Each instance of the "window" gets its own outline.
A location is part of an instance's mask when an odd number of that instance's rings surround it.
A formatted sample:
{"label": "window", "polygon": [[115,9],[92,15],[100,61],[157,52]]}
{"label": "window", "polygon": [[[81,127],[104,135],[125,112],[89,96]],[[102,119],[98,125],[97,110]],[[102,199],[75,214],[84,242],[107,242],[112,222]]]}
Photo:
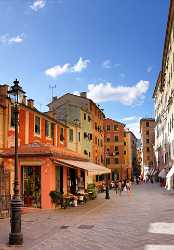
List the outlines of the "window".
{"label": "window", "polygon": [[114,125],[114,131],[118,131],[118,125]]}
{"label": "window", "polygon": [[117,158],[115,158],[115,164],[119,164],[119,159]]}
{"label": "window", "polygon": [[35,133],[39,135],[40,135],[40,117],[36,116],[35,117]]}
{"label": "window", "polygon": [[126,146],[126,142],[124,140],[124,146]]}
{"label": "window", "polygon": [[87,132],[84,132],[84,139],[88,138],[88,136]]}
{"label": "window", "polygon": [[90,159],[90,152],[88,154]]}
{"label": "window", "polygon": [[124,155],[126,155],[126,151],[124,151]]}
{"label": "window", "polygon": [[146,122],[146,127],[149,127],[149,122]]}
{"label": "window", "polygon": [[147,152],[151,151],[149,149],[149,147],[146,148]]}
{"label": "window", "polygon": [[60,141],[63,142],[64,140],[64,130],[61,126],[60,133]]}
{"label": "window", "polygon": [[103,142],[101,138],[101,147],[103,147]]}
{"label": "window", "polygon": [[109,148],[107,148],[107,152],[109,152]]}
{"label": "window", "polygon": [[86,120],[86,113],[84,113],[84,120]]}
{"label": "window", "polygon": [[126,137],[126,132],[124,132],[124,137]]}
{"label": "window", "polygon": [[91,120],[90,116],[88,114],[88,122],[92,121]]}
{"label": "window", "polygon": [[146,139],[146,143],[149,143],[149,139]]}
{"label": "window", "polygon": [[106,165],[110,165],[110,158],[106,158]]}
{"label": "window", "polygon": [[51,123],[51,138],[54,139],[54,125],[55,124]]}
{"label": "window", "polygon": [[89,137],[91,141],[92,139],[92,134],[90,132]]}
{"label": "window", "polygon": [[118,142],[119,139],[118,136],[115,136],[114,138],[115,142]]}
{"label": "window", "polygon": [[69,129],[69,141],[72,142],[73,142],[73,129]]}
{"label": "window", "polygon": [[15,127],[15,116],[14,107],[12,105],[11,110],[11,127]]}
{"label": "window", "polygon": [[88,154],[87,150],[84,150],[84,154],[87,155],[88,155]]}
{"label": "window", "polygon": [[146,133],[146,135],[149,135],[149,130],[147,130]]}
{"label": "window", "polygon": [[47,137],[51,137],[51,123],[47,120],[45,120],[45,136]]}
{"label": "window", "polygon": [[110,131],[110,125],[107,125],[107,131]]}
{"label": "window", "polygon": [[110,137],[107,137],[107,142],[110,142]]}
{"label": "window", "polygon": [[78,132],[78,140],[80,143],[80,132]]}
{"label": "window", "polygon": [[115,146],[115,151],[118,151],[118,146]]}

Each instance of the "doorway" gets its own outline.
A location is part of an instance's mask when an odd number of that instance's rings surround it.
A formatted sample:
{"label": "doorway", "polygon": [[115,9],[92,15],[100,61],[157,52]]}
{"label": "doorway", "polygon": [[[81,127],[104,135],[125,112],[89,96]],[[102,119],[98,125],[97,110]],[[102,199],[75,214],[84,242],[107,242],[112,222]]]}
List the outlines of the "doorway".
{"label": "doorway", "polygon": [[41,167],[39,166],[22,166],[22,191],[24,202],[24,206],[30,207],[41,208]]}

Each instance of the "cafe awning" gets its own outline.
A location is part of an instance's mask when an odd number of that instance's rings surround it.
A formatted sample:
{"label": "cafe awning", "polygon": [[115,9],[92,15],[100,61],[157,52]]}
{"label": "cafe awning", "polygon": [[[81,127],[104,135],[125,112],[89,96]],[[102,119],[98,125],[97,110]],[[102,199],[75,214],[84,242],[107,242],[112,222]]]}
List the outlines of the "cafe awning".
{"label": "cafe awning", "polygon": [[98,175],[110,173],[111,171],[111,170],[103,166],[87,161],[81,161],[69,160],[63,159],[60,159],[56,160],[57,163],[65,165],[71,167],[75,167],[83,169],[89,172],[94,175]]}

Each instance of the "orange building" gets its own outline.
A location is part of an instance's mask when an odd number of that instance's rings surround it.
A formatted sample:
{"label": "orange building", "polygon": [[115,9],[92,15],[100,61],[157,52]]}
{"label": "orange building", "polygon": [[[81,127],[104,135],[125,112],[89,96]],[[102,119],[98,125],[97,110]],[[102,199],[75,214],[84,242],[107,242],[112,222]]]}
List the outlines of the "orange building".
{"label": "orange building", "polygon": [[[79,189],[87,189],[87,172],[96,169],[100,172],[101,167],[97,165],[89,163],[83,156],[66,148],[67,144],[67,126],[44,113],[39,112],[34,106],[34,101],[30,99],[27,102],[25,95],[20,102],[19,109],[19,167],[18,175],[19,173],[20,191],[24,202],[24,206],[46,208],[51,208],[52,204],[49,195],[50,191],[55,190],[65,194],[70,193],[68,192],[75,193]],[[9,172],[9,191],[13,195],[14,166],[14,117],[13,106],[8,96],[8,86],[4,85],[5,86],[0,85],[0,97],[4,100],[5,106],[2,113],[1,118],[3,122],[3,137],[1,134],[0,163],[0,178],[1,176],[1,172]]]}
{"label": "orange building", "polygon": [[127,178],[127,174],[125,170],[125,160],[124,158],[125,150],[124,150],[126,143],[124,139],[125,134],[124,131],[125,126],[124,124],[108,118],[104,120],[104,146],[105,164],[107,167],[111,169],[111,179],[113,180],[118,179],[122,179]]}

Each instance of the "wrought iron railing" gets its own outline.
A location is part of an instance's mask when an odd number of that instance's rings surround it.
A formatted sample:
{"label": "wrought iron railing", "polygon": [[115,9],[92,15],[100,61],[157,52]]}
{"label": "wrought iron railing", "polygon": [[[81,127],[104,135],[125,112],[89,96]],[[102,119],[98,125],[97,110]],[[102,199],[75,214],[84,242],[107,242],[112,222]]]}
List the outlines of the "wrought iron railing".
{"label": "wrought iron railing", "polygon": [[9,216],[10,212],[10,204],[11,196],[9,195],[0,195],[0,218],[4,218]]}

